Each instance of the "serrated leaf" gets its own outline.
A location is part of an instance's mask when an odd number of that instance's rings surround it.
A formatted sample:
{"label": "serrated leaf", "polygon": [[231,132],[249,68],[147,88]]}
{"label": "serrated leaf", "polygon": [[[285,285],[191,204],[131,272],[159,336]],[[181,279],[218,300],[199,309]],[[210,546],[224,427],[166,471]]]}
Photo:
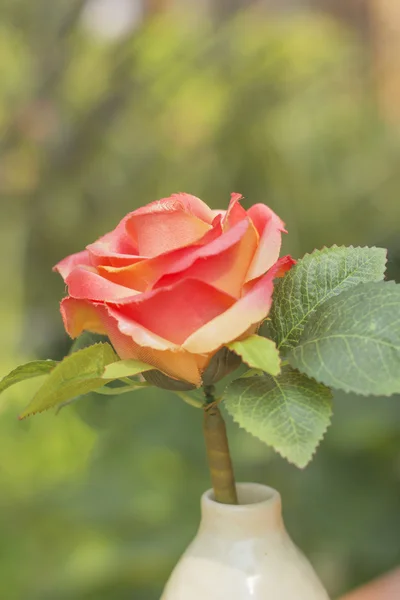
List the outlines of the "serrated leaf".
{"label": "serrated leaf", "polygon": [[289,356],[290,363],[304,372],[329,386],[364,395],[388,395],[400,393],[400,286],[392,282],[362,284],[329,301],[320,308],[306,327],[298,345]]}
{"label": "serrated leaf", "polygon": [[269,375],[243,379],[238,379],[228,386],[224,398],[227,409],[237,423],[250,433],[272,447],[290,462],[301,468],[305,467],[311,459],[330,422],[332,412],[331,405],[331,390],[295,370],[285,365],[280,376],[274,377]]}
{"label": "serrated leaf", "polygon": [[379,281],[383,279],[386,266],[386,249],[373,247],[369,248],[340,247],[334,246],[305,255],[287,274],[284,278],[278,280],[275,285],[272,309],[269,316],[270,320],[267,326],[267,336],[273,339],[281,351],[287,351],[296,346],[308,321],[318,307],[331,298],[340,294],[360,283]]}
{"label": "serrated leaf", "polygon": [[74,340],[69,351],[69,355],[77,351],[98,343],[107,343],[108,341],[107,336],[86,331],[85,331]]}
{"label": "serrated leaf", "polygon": [[140,361],[129,359],[115,362],[107,366],[104,371],[103,378],[106,379],[117,379],[134,376],[141,373],[154,369],[154,366],[149,365]]}
{"label": "serrated leaf", "polygon": [[37,361],[32,361],[19,366],[13,370],[0,381],[0,393],[1,393],[11,386],[22,381],[32,378],[45,375],[51,372],[57,365],[57,361],[49,360],[39,360]]}
{"label": "serrated leaf", "polygon": [[28,406],[21,415],[20,419],[44,410],[58,406],[76,397],[87,393],[103,386],[105,381],[102,377],[105,366],[119,359],[108,343],[99,343],[77,351],[67,357],[57,365],[37,392]]}
{"label": "serrated leaf", "polygon": [[254,334],[241,341],[236,341],[226,344],[228,348],[238,354],[247,365],[252,368],[261,370],[275,376],[279,374],[280,370],[280,358],[279,353],[274,342],[267,338]]}

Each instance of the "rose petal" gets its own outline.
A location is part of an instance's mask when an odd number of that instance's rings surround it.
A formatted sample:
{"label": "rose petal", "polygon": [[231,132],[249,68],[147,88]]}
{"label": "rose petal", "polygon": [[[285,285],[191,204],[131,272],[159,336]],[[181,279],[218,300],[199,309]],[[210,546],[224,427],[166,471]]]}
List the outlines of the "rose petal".
{"label": "rose petal", "polygon": [[78,337],[84,330],[100,334],[106,335],[106,331],[100,314],[96,307],[85,300],[79,300],[68,297],[61,300],[60,309],[65,329],[72,339]]}
{"label": "rose petal", "polygon": [[141,261],[127,267],[115,268],[106,266],[98,268],[98,272],[111,282],[145,292],[150,289],[155,283],[166,275],[173,273],[182,272],[190,267],[199,259],[203,260],[211,256],[216,256],[238,242],[245,235],[248,228],[248,221],[244,221],[233,228],[223,235],[220,219],[218,219],[213,226],[201,239],[198,244],[165,253],[153,258]]}
{"label": "rose petal", "polygon": [[111,313],[106,306],[92,304],[84,300],[78,300],[71,298],[65,298],[61,304],[61,312],[66,330],[71,337],[75,338],[85,331],[103,334],[108,336],[120,358],[140,360],[157,368],[169,376],[191,382],[196,385],[201,385],[201,373],[209,361],[210,357],[203,355],[193,355],[181,349],[173,350],[159,350],[139,345],[130,337],[121,332],[118,325],[118,320]]}
{"label": "rose petal", "polygon": [[[110,307],[100,306],[99,309],[103,314],[102,318],[107,334],[117,353],[123,359],[136,359],[151,365],[168,375],[174,378],[190,382],[198,386],[201,384],[201,373],[208,363],[210,358],[206,355],[194,355],[162,339],[131,321],[128,326],[126,320],[120,320],[120,314]],[[156,344],[160,348],[154,348]]]}
{"label": "rose petal", "polygon": [[182,344],[186,338],[232,306],[236,300],[228,295],[203,282],[187,279],[178,281],[175,285],[168,288],[161,288],[132,298],[129,302],[123,301],[117,307],[109,305],[113,310],[113,314],[118,319],[120,331],[131,336],[141,345],[149,345],[147,340],[139,340],[131,327],[132,322],[139,325],[166,340],[178,345]]}
{"label": "rose petal", "polygon": [[268,315],[272,302],[273,280],[278,272],[290,268],[286,257],[278,262],[265,275],[251,285],[245,295],[226,311],[193,333],[183,344],[183,348],[193,353],[211,353],[223,345],[238,338],[254,324],[259,323]]}
{"label": "rose petal", "polygon": [[[109,335],[112,334],[116,336],[118,331],[123,337],[120,341],[121,353],[126,354],[132,344],[137,344],[161,351],[169,350],[178,351],[180,347],[170,341],[164,339],[145,328],[132,320],[128,320],[119,313],[117,309],[100,303],[67,297],[61,302],[61,312],[66,330],[69,335],[74,338],[81,334],[85,330]],[[122,342],[129,344],[126,348],[122,346]]]}
{"label": "rose petal", "polygon": [[53,267],[53,271],[60,273],[64,280],[76,266],[91,266],[90,256],[87,250],[85,250],[68,256],[59,262]]}
{"label": "rose petal", "polygon": [[96,243],[90,246],[90,254],[92,266],[97,267],[106,265],[114,268],[120,268],[141,262],[145,258],[138,255],[127,255],[119,253],[115,253],[110,251],[106,252],[104,248],[100,248]]}
{"label": "rose petal", "polygon": [[107,301],[114,302],[121,299],[130,298],[139,292],[132,289],[121,286],[111,282],[99,275],[94,267],[83,267],[79,266],[72,270],[65,281],[68,286],[69,295],[77,299],[84,299],[94,301]]}
{"label": "rose petal", "polygon": [[136,210],[133,214],[137,216],[159,213],[163,214],[178,211],[194,216],[208,224],[212,223],[214,216],[213,211],[209,208],[207,204],[197,197],[186,193],[175,193],[169,197],[158,200]]}
{"label": "rose petal", "polygon": [[182,350],[175,351],[169,350],[158,350],[136,344],[131,338],[121,333],[116,326],[108,331],[108,335],[118,355],[123,359],[132,359],[139,360],[153,366],[167,375],[176,379],[187,381],[197,386],[201,385],[201,373],[208,361],[208,356],[194,355]]}
{"label": "rose petal", "polygon": [[179,248],[192,244],[199,240],[211,227],[196,217],[180,211],[139,215],[133,215],[127,225],[131,235],[136,238],[140,254],[151,257]]}
{"label": "rose petal", "polygon": [[232,193],[228,209],[225,213],[222,220],[223,229],[226,230],[233,226],[239,222],[247,218],[247,214],[245,209],[241,206],[240,201],[243,197],[241,194],[236,193]]}
{"label": "rose petal", "polygon": [[284,276],[288,270],[289,270],[298,262],[289,255],[286,256],[282,257],[276,264],[276,271],[275,278],[280,278]]}
{"label": "rose petal", "polygon": [[183,269],[185,257],[166,270],[167,274],[158,280],[155,287],[160,287],[174,284],[182,279],[191,278],[211,284],[212,286],[237,298],[240,297],[245,277],[257,248],[258,236],[252,223],[246,218],[238,223],[207,247],[202,248],[197,254],[196,261],[187,268]]}
{"label": "rose petal", "polygon": [[[146,258],[146,253],[142,248],[139,256],[138,251],[136,229],[132,224],[127,228],[127,223],[137,218],[146,216],[151,218],[155,217],[154,226],[157,226],[157,220],[162,215],[178,212],[185,214],[189,219],[189,223],[193,221],[197,228],[199,219],[204,222],[199,228],[203,231],[207,231],[212,223],[215,216],[210,208],[197,197],[182,193],[151,203],[130,213],[124,217],[114,230],[108,233],[92,244],[86,247],[93,256],[92,264],[97,267],[99,264],[117,267],[128,265]],[[147,234],[142,234],[147,240]],[[133,233],[133,237],[129,234]]]}
{"label": "rose petal", "polygon": [[91,257],[92,265],[96,266],[101,265],[109,265],[118,267],[128,265],[144,259],[140,255],[139,257],[137,248],[133,240],[126,230],[126,223],[132,212],[122,219],[114,230],[106,234],[93,243],[86,247],[89,252]]}
{"label": "rose petal", "polygon": [[262,204],[256,204],[247,211],[247,214],[253,222],[260,236],[260,239],[258,247],[246,277],[246,281],[250,281],[259,277],[268,271],[275,263],[278,259],[281,247],[281,233],[286,232],[283,221],[268,207]]}
{"label": "rose petal", "polygon": [[126,222],[126,228],[128,233],[136,243],[139,250],[139,254],[151,257],[182,247],[195,243],[210,229],[213,218],[212,211],[199,199],[186,194],[178,194],[152,203],[131,213]]}

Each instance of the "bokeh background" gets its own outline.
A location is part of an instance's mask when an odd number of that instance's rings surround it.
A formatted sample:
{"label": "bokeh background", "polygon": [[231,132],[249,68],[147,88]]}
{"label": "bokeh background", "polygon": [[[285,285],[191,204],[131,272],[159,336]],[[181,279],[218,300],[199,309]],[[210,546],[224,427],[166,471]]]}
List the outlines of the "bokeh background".
{"label": "bokeh background", "polygon": [[[0,376],[20,362],[37,357],[61,358],[70,348],[57,308],[64,291],[61,278],[51,272],[52,265],[114,227],[124,214],[143,204],[180,190],[195,194],[215,207],[226,208],[231,190],[245,195],[247,203],[266,202],[288,223],[284,251],[298,257],[318,246],[334,244],[376,245],[389,247],[389,278],[400,280],[400,11],[397,0],[259,0],[180,0],[0,0]],[[174,563],[195,532],[199,517],[198,498],[209,485],[199,413],[168,392],[147,390],[114,398],[94,395],[58,413],[42,415],[20,423],[15,417],[39,384],[35,380],[10,389],[0,402],[0,598],[11,600],[157,600]],[[302,473],[227,420],[238,480],[256,480],[277,487],[283,495],[285,520],[293,538],[306,551],[333,598],[400,563],[400,398],[365,398],[336,394],[333,424],[311,465]]]}

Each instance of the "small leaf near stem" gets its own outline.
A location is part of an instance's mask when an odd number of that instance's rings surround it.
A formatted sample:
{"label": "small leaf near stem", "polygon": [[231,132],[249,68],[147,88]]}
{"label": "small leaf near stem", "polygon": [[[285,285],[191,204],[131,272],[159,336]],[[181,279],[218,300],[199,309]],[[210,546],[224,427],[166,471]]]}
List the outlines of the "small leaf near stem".
{"label": "small leaf near stem", "polygon": [[214,398],[214,390],[213,386],[205,386],[204,389],[207,403],[204,407],[204,413],[203,430],[205,439],[208,462],[216,502],[226,504],[238,504],[235,481],[225,425],[222,415]]}

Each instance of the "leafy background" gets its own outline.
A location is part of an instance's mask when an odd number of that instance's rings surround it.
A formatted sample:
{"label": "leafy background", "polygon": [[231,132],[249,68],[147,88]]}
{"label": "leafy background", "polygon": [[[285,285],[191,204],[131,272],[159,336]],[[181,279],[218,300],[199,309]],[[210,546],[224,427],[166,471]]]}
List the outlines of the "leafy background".
{"label": "leafy background", "polygon": [[[389,246],[389,278],[400,280],[399,133],[377,104],[368,46],[351,29],[321,13],[291,13],[281,18],[251,9],[213,20],[181,11],[149,14],[129,35],[112,38],[102,37],[81,18],[87,4],[82,0],[0,0],[0,264],[1,282],[0,309],[0,375],[26,359],[62,357],[69,347],[57,309],[64,283],[50,271],[53,264],[113,227],[124,214],[142,204],[180,190],[198,195],[215,207],[226,207],[231,190],[245,194],[248,203],[266,202],[282,216],[288,227],[284,251],[298,257],[316,247],[334,244]],[[20,423],[15,418],[40,383],[32,380],[7,391],[0,403],[0,596],[12,600],[158,599],[171,567],[194,533],[199,518],[198,497],[208,485],[199,413],[168,392],[146,390],[119,397],[93,396],[54,415],[49,413]],[[302,473],[227,420],[238,480],[256,480],[277,487],[283,495],[285,520],[293,538],[306,551],[333,597],[400,562],[400,409],[399,398],[369,398],[335,394],[333,422],[315,459]]]}

